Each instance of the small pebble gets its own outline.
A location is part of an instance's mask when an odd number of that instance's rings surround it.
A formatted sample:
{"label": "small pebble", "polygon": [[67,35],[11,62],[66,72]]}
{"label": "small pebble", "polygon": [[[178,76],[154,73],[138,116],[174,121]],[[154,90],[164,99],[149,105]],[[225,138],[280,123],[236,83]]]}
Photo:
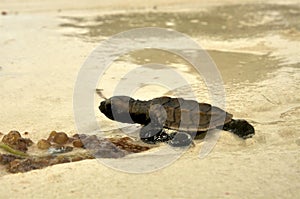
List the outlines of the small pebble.
{"label": "small pebble", "polygon": [[53,142],[58,143],[56,144],[60,144],[62,145],[67,143],[69,138],[68,138],[67,134],[63,132],[58,132],[60,133],[56,133],[56,135],[54,137]]}
{"label": "small pebble", "polygon": [[51,140],[52,142],[54,138],[57,133],[56,131],[52,131],[49,135],[50,136],[46,139],[51,142]]}
{"label": "small pebble", "polygon": [[3,15],[7,15],[7,12],[6,11],[2,11],[1,14],[1,15],[5,16]]}
{"label": "small pebble", "polygon": [[8,134],[3,136],[2,142],[15,149],[18,150],[25,152],[26,152],[28,148],[27,147],[31,146],[33,143],[30,139],[26,138],[22,138],[20,133],[17,131],[10,131]]}
{"label": "small pebble", "polygon": [[16,144],[21,137],[20,133],[17,131],[10,131],[8,134],[3,137],[2,142],[12,145]]}
{"label": "small pebble", "polygon": [[79,139],[75,139],[72,143],[74,147],[76,147],[80,148],[84,146],[81,140]]}
{"label": "small pebble", "polygon": [[51,144],[48,140],[42,139],[38,141],[37,146],[38,148],[44,150],[45,149],[49,149],[51,146]]}

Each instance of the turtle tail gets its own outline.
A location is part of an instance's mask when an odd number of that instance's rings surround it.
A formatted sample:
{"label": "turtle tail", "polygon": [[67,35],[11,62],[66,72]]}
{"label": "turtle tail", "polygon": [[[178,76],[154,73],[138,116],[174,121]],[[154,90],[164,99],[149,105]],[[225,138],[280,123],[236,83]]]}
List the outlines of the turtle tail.
{"label": "turtle tail", "polygon": [[231,121],[225,124],[224,123],[223,130],[229,131],[239,136],[240,137],[245,138],[243,139],[251,138],[255,133],[254,127],[245,120],[240,119],[236,120],[232,119]]}

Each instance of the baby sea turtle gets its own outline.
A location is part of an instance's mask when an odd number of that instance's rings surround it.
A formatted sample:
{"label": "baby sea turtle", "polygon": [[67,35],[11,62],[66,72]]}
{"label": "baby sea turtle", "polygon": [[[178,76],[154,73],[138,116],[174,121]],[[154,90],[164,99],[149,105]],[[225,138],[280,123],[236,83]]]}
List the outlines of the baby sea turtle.
{"label": "baby sea turtle", "polygon": [[[253,126],[244,120],[238,120],[232,119],[232,114],[229,113],[219,108],[206,103],[199,103],[193,100],[186,100],[181,98],[161,97],[146,101],[136,100],[127,96],[114,96],[101,102],[99,108],[102,113],[107,117],[113,120],[126,123],[139,123],[143,126],[140,132],[141,140],[147,143],[167,142],[173,146],[184,146],[189,145],[192,141],[193,137],[208,131],[210,129],[217,128],[229,131],[245,139],[253,136],[255,133]],[[176,133],[167,134],[164,129],[169,129],[177,131]]]}

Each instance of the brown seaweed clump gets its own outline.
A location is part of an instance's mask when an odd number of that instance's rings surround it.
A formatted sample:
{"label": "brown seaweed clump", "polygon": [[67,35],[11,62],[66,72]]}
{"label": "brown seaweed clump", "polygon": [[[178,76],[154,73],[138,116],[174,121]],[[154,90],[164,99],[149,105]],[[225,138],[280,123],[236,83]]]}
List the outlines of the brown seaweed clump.
{"label": "brown seaweed clump", "polygon": [[0,154],[0,164],[5,165],[15,160],[16,159],[18,159],[18,157],[14,155],[8,154]]}
{"label": "brown seaweed clump", "polygon": [[109,139],[111,143],[112,143],[119,148],[126,151],[130,153],[137,153],[146,151],[150,149],[150,147],[148,146],[137,144],[134,143],[134,140],[128,137],[123,137],[121,138],[111,138]]}
{"label": "brown seaweed clump", "polygon": [[30,156],[26,158],[8,154],[1,154],[0,152],[0,164],[5,165],[8,172],[12,173],[25,172],[32,171],[30,170],[40,169],[57,164],[59,164],[73,162],[79,161],[87,159],[93,159],[96,157],[86,152],[82,152],[84,153],[80,153],[71,155],[62,155],[54,156],[50,155],[44,156]]}
{"label": "brown seaweed clump", "polygon": [[90,154],[85,152],[86,153],[82,153],[66,156],[67,155],[51,156],[52,155],[41,157],[31,157],[23,159],[16,159],[10,162],[7,166],[7,171],[11,173],[25,172],[37,169],[41,169],[50,166],[58,164],[74,162],[83,160],[88,159],[92,159],[96,158],[94,156]]}
{"label": "brown seaweed clump", "polygon": [[[60,132],[52,131],[47,139],[42,139],[38,141],[36,145],[38,150],[41,150],[39,155],[31,154],[27,153],[28,148],[34,144],[29,138],[22,138],[21,134],[17,131],[10,131],[8,134],[3,136],[2,142],[0,142],[0,148],[4,149],[7,153],[3,154],[0,153],[0,164],[5,166],[6,170],[11,173],[24,172],[36,169],[40,169],[57,164],[79,161],[86,159],[103,158],[121,158],[131,153],[139,153],[150,149],[150,146],[142,145],[129,137],[107,138],[100,138],[96,135],[76,134],[69,138],[65,132]],[[74,146],[77,150],[73,151]]]}
{"label": "brown seaweed clump", "polygon": [[83,145],[84,143],[84,148],[88,149],[91,153],[95,155],[95,157],[100,158],[120,158],[125,156],[126,154],[127,153],[116,146],[107,139],[103,138],[99,138],[95,135],[90,135],[92,136],[87,136],[83,139],[82,140]]}
{"label": "brown seaweed clump", "polygon": [[150,147],[148,146],[142,145],[139,143],[135,143],[136,141],[128,137],[108,138],[99,138],[95,135],[80,135],[81,139],[82,137],[81,142],[83,143],[83,147],[90,150],[98,158],[119,158],[123,157],[128,154],[133,153],[137,153],[145,151],[150,149]]}

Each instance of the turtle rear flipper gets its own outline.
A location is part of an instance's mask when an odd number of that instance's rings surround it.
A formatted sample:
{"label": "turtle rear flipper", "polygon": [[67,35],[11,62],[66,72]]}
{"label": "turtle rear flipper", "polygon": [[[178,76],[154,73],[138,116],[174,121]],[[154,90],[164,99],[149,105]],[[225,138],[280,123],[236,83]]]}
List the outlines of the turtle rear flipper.
{"label": "turtle rear flipper", "polygon": [[177,133],[172,133],[170,136],[171,138],[169,142],[168,142],[170,146],[175,147],[186,147],[192,144],[193,144],[193,138],[190,134],[183,132],[175,132]]}
{"label": "turtle rear flipper", "polygon": [[232,119],[231,121],[225,124],[224,123],[223,130],[229,131],[239,136],[240,137],[245,138],[243,139],[251,138],[255,133],[254,127],[245,120],[236,120]]}

